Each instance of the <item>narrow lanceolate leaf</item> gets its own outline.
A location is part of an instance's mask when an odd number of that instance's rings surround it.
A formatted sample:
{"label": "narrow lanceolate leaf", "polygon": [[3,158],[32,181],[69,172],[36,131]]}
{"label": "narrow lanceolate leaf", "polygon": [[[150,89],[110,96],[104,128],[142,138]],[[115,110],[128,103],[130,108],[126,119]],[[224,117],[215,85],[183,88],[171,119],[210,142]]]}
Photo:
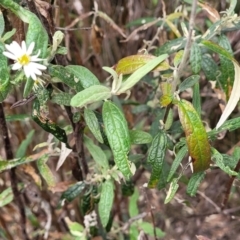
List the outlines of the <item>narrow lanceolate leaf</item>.
{"label": "narrow lanceolate leaf", "polygon": [[87,108],[85,108],[84,113],[84,118],[87,125],[89,129],[97,140],[101,143],[103,143],[103,140],[101,132],[99,123],[97,118],[94,112],[91,110]]}
{"label": "narrow lanceolate leaf", "polygon": [[98,207],[99,214],[103,227],[106,227],[108,223],[110,217],[110,213],[112,208],[114,197],[114,186],[112,181],[108,180],[104,182],[103,181],[102,188],[99,204]]}
{"label": "narrow lanceolate leaf", "polygon": [[5,24],[3,16],[2,11],[0,11],[0,37],[1,37],[4,31],[5,25]]}
{"label": "narrow lanceolate leaf", "polygon": [[51,76],[52,77],[56,78],[60,80],[71,88],[75,90],[77,92],[81,91],[83,88],[83,87],[79,81],[77,82],[75,81],[74,76],[68,69],[62,66],[58,65],[49,65],[48,68],[49,73]]}
{"label": "narrow lanceolate leaf", "polygon": [[140,81],[142,77],[144,77],[147,73],[151,71],[167,58],[169,56],[166,54],[164,54],[160,56],[153,59],[149,61],[144,65],[137,70],[125,81],[117,92],[117,94],[125,93],[126,92],[132,88],[136,83]]}
{"label": "narrow lanceolate leaf", "polygon": [[95,162],[101,167],[105,169],[105,170],[109,168],[109,166],[107,158],[105,154],[101,148],[93,143],[93,142],[89,137],[85,136],[84,137],[84,143],[86,147],[92,156]]}
{"label": "narrow lanceolate leaf", "polygon": [[165,43],[160,47],[156,49],[155,54],[157,56],[161,55],[165,53],[171,54],[175,52],[179,51],[179,50],[184,48],[186,43],[186,38],[182,37],[181,38],[177,38],[172,40]]}
{"label": "narrow lanceolate leaf", "polygon": [[164,203],[165,204],[169,203],[173,198],[174,197],[176,192],[177,192],[179,186],[178,182],[178,178],[174,178],[171,183],[166,197]]}
{"label": "narrow lanceolate leaf", "polygon": [[25,156],[27,148],[31,142],[34,134],[35,132],[35,130],[31,130],[28,134],[25,140],[23,140],[17,150],[16,154],[16,158],[21,158]]}
{"label": "narrow lanceolate leaf", "polygon": [[100,83],[96,76],[86,68],[82,66],[70,65],[69,65],[65,67],[69,72],[73,74],[75,83],[80,82],[83,87],[83,88],[87,88],[94,85],[100,85]]}
{"label": "narrow lanceolate leaf", "polygon": [[106,101],[103,106],[103,119],[105,131],[108,139],[108,141],[112,150],[114,158],[114,160],[119,169],[126,178],[130,177],[132,174],[130,168],[130,166],[127,155],[129,151],[130,147],[130,137],[127,122],[121,110],[113,103],[109,101]]}
{"label": "narrow lanceolate leaf", "polygon": [[235,75],[234,78],[234,82],[231,94],[228,102],[222,114],[218,123],[217,124],[216,129],[218,129],[227,119],[235,108],[239,100],[240,96],[240,90],[239,92],[240,86],[240,67],[238,63],[234,61],[232,61],[232,62],[234,66]]}
{"label": "narrow lanceolate leaf", "polygon": [[199,173],[194,173],[191,177],[188,184],[187,189],[187,193],[191,196],[195,196],[197,191],[198,187],[203,179],[204,179],[205,175],[205,172],[197,172]]}
{"label": "narrow lanceolate leaf", "polygon": [[200,117],[201,115],[201,103],[200,88],[198,81],[193,87],[193,96],[192,103],[194,108]]}
{"label": "narrow lanceolate leaf", "polygon": [[162,95],[160,99],[160,102],[161,106],[165,107],[169,105],[172,101],[173,100],[172,85],[170,83],[166,82],[162,82],[160,85],[162,93]]}
{"label": "narrow lanceolate leaf", "polygon": [[225,165],[224,162],[224,160],[222,154],[217,151],[216,149],[212,148],[212,152],[213,154],[212,156],[213,160],[219,168],[223,170],[223,171],[231,176],[236,176],[239,174],[235,171],[230,169],[230,167]]}
{"label": "narrow lanceolate leaf", "polygon": [[[231,60],[228,59],[221,55],[219,56],[220,60],[220,69],[221,73],[218,79],[228,99],[230,95],[234,80],[234,66]],[[225,35],[221,35],[219,38],[219,45],[225,49],[232,55],[233,53],[231,46],[231,45],[228,39]]]}
{"label": "narrow lanceolate leaf", "polygon": [[227,50],[215,43],[211,41],[205,40],[201,41],[201,43],[207,48],[227,58],[228,59],[233,61],[234,59],[232,55]]}
{"label": "narrow lanceolate leaf", "polygon": [[196,82],[197,84],[200,78],[200,76],[198,75],[193,75],[187,78],[179,85],[178,90],[180,92],[184,91],[189,88],[193,87]]}
{"label": "narrow lanceolate leaf", "polygon": [[197,43],[193,43],[192,48],[191,46],[190,58],[190,62],[191,68],[193,73],[198,74],[200,72],[201,68],[201,63],[202,59],[201,50],[198,44]]}
{"label": "narrow lanceolate leaf", "polygon": [[203,171],[209,168],[211,156],[210,146],[205,128],[204,127],[198,114],[194,108],[191,103],[185,100],[180,100],[178,103],[179,117],[185,133],[188,147],[189,155],[192,157],[193,165],[194,172],[198,172]]}
{"label": "narrow lanceolate leaf", "polygon": [[51,101],[60,105],[69,106],[70,106],[70,102],[73,96],[73,94],[66,93],[64,92],[60,92],[62,93],[57,93],[52,96]]}
{"label": "narrow lanceolate leaf", "polygon": [[111,97],[111,90],[107,87],[100,85],[94,85],[90,87],[89,87],[78,93],[72,98],[70,104],[74,107],[80,107],[80,108],[89,104],[100,101],[105,100]]}
{"label": "narrow lanceolate leaf", "polygon": [[5,48],[3,43],[0,42],[0,64],[1,68],[0,75],[0,102],[3,102],[10,90],[10,83],[8,67],[8,62],[7,58],[1,53],[3,52]]}
{"label": "narrow lanceolate leaf", "polygon": [[49,188],[50,187],[54,187],[56,185],[56,181],[55,177],[50,169],[46,163],[49,157],[50,156],[45,155],[44,156],[37,160],[37,167],[41,175],[46,182]]}
{"label": "narrow lanceolate leaf", "polygon": [[77,183],[68,188],[62,195],[60,199],[61,201],[68,200],[66,201],[70,202],[74,199],[80,194],[82,193],[86,186],[85,182],[77,182]]}
{"label": "narrow lanceolate leaf", "polygon": [[149,133],[139,130],[130,130],[130,135],[131,143],[134,144],[146,144],[151,143],[152,139],[152,137]]}
{"label": "narrow lanceolate leaf", "polygon": [[[146,54],[144,55],[134,55],[123,58],[118,62],[115,69],[118,74],[123,74],[123,75],[132,73],[147,63],[151,60],[155,59],[156,57],[152,55],[148,55]],[[170,67],[168,63],[169,62],[164,61],[163,62],[153,69],[153,71],[161,71],[168,70]]]}
{"label": "narrow lanceolate leaf", "polygon": [[162,173],[162,169],[165,156],[165,154],[167,147],[167,137],[165,132],[161,131],[153,138],[152,144],[149,150],[147,161],[150,166],[152,167],[152,171],[150,179],[148,185],[149,188],[154,188],[158,184],[160,177]]}
{"label": "narrow lanceolate leaf", "polygon": [[209,54],[204,54],[202,58],[202,69],[207,79],[213,81],[217,79],[218,71],[217,73],[218,69],[218,65],[217,64],[212,58]]}
{"label": "narrow lanceolate leaf", "polygon": [[167,181],[169,182],[171,180],[180,164],[187,153],[187,147],[185,146],[183,146],[178,152],[171,166],[168,176]]}

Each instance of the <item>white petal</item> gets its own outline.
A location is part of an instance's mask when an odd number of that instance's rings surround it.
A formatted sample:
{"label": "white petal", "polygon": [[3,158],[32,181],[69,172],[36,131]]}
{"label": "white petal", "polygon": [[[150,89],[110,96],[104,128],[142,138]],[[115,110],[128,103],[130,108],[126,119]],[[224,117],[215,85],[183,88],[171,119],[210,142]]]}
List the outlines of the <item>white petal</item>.
{"label": "white petal", "polygon": [[[29,78],[31,74],[31,69],[26,66],[24,66],[24,72],[27,78]],[[35,80],[36,80],[36,79],[35,78]]]}
{"label": "white petal", "polygon": [[17,60],[17,57],[13,54],[9,52],[3,52],[3,56],[4,55],[9,58],[15,60]]}
{"label": "white petal", "polygon": [[24,54],[23,53],[23,52],[19,44],[15,41],[13,41],[9,46],[9,48],[7,48],[10,52],[17,56]]}
{"label": "white petal", "polygon": [[47,67],[41,64],[33,62],[31,62],[27,65],[31,67],[31,68],[43,70],[47,69]]}
{"label": "white petal", "polygon": [[22,50],[25,54],[27,52],[26,45],[25,41],[22,41],[21,47],[22,45]]}
{"label": "white petal", "polygon": [[31,55],[34,48],[35,44],[33,41],[28,48],[27,53],[26,51],[27,55]]}
{"label": "white petal", "polygon": [[33,56],[31,56],[30,59],[31,62],[38,62],[44,60],[42,59],[37,57],[37,55]]}
{"label": "white petal", "polygon": [[33,80],[36,80],[37,78],[34,72],[31,72],[31,76]]}
{"label": "white petal", "polygon": [[33,72],[37,75],[42,75],[42,72],[38,69],[34,69],[34,71]]}
{"label": "white petal", "polygon": [[22,68],[22,65],[20,63],[16,62],[14,65],[13,63],[12,70],[18,70]]}

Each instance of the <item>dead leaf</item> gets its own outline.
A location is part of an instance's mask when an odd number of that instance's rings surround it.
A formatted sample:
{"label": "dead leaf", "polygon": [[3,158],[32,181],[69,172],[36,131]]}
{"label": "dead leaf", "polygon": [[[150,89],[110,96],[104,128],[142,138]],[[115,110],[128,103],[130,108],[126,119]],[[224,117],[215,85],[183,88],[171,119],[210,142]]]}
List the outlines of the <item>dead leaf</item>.
{"label": "dead leaf", "polygon": [[202,7],[202,10],[203,8],[206,12],[207,11],[210,21],[214,23],[218,21],[219,19],[220,21],[220,16],[218,12],[215,8],[213,8],[207,4],[205,4],[198,2],[198,5]]}

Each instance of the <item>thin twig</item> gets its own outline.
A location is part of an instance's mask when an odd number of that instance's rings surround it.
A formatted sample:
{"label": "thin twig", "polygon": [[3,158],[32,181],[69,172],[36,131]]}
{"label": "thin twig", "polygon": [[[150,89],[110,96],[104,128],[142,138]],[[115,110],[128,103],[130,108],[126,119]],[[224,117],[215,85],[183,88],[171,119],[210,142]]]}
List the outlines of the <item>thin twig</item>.
{"label": "thin twig", "polygon": [[[19,224],[21,228],[22,233],[22,237],[24,237],[20,239],[24,239],[28,240],[29,239],[26,231],[26,217],[24,208],[24,204],[22,198],[20,197],[20,193],[17,187],[17,182],[18,184],[17,178],[16,171],[15,173],[15,168],[11,168],[13,169],[10,169],[10,175],[11,185],[14,197],[15,200],[20,213],[20,220]],[[4,104],[0,103],[0,128],[2,132],[2,139],[4,146],[6,154],[6,158],[9,160],[14,158],[13,154],[10,139],[8,134],[8,130],[5,117],[3,105]]]}
{"label": "thin twig", "polygon": [[174,75],[174,80],[172,86],[172,90],[175,91],[178,83],[186,67],[188,58],[189,56],[192,43],[192,37],[194,26],[196,12],[197,4],[198,1],[197,0],[193,0],[192,5],[191,13],[190,17],[189,26],[188,36],[181,63],[180,64],[175,76]]}
{"label": "thin twig", "polygon": [[[226,206],[230,195],[231,189],[231,188],[236,177],[237,176],[231,176],[226,186],[226,190],[222,204],[222,209],[221,207],[222,211]],[[234,170],[236,172],[238,172],[240,168],[240,161],[239,161]]]}

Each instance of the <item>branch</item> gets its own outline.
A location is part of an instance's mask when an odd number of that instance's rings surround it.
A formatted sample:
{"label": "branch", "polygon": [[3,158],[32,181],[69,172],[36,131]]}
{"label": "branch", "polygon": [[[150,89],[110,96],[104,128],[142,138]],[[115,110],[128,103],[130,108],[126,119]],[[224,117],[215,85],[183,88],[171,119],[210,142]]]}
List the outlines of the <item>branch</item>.
{"label": "branch", "polygon": [[[17,187],[17,183],[18,183],[16,174],[15,169],[16,168],[12,168],[10,171],[10,175],[11,185],[14,197],[15,200],[20,213],[20,220],[19,224],[21,228],[22,233],[22,237],[24,237],[20,239],[24,239],[28,240],[29,239],[27,235],[26,228],[26,217],[24,209],[24,204],[22,198],[20,197],[20,193]],[[8,160],[13,159],[13,155],[12,148],[10,140],[8,133],[8,130],[5,117],[3,105],[4,104],[0,103],[0,128],[2,132],[2,141],[3,141],[6,154],[6,157]]]}
{"label": "branch", "polygon": [[191,13],[190,17],[189,26],[188,36],[181,63],[180,64],[175,76],[174,77],[173,85],[172,87],[173,91],[175,91],[178,83],[186,67],[188,58],[190,53],[192,42],[192,35],[194,27],[195,16],[196,14],[197,2],[198,2],[197,0],[193,0],[192,5]]}

